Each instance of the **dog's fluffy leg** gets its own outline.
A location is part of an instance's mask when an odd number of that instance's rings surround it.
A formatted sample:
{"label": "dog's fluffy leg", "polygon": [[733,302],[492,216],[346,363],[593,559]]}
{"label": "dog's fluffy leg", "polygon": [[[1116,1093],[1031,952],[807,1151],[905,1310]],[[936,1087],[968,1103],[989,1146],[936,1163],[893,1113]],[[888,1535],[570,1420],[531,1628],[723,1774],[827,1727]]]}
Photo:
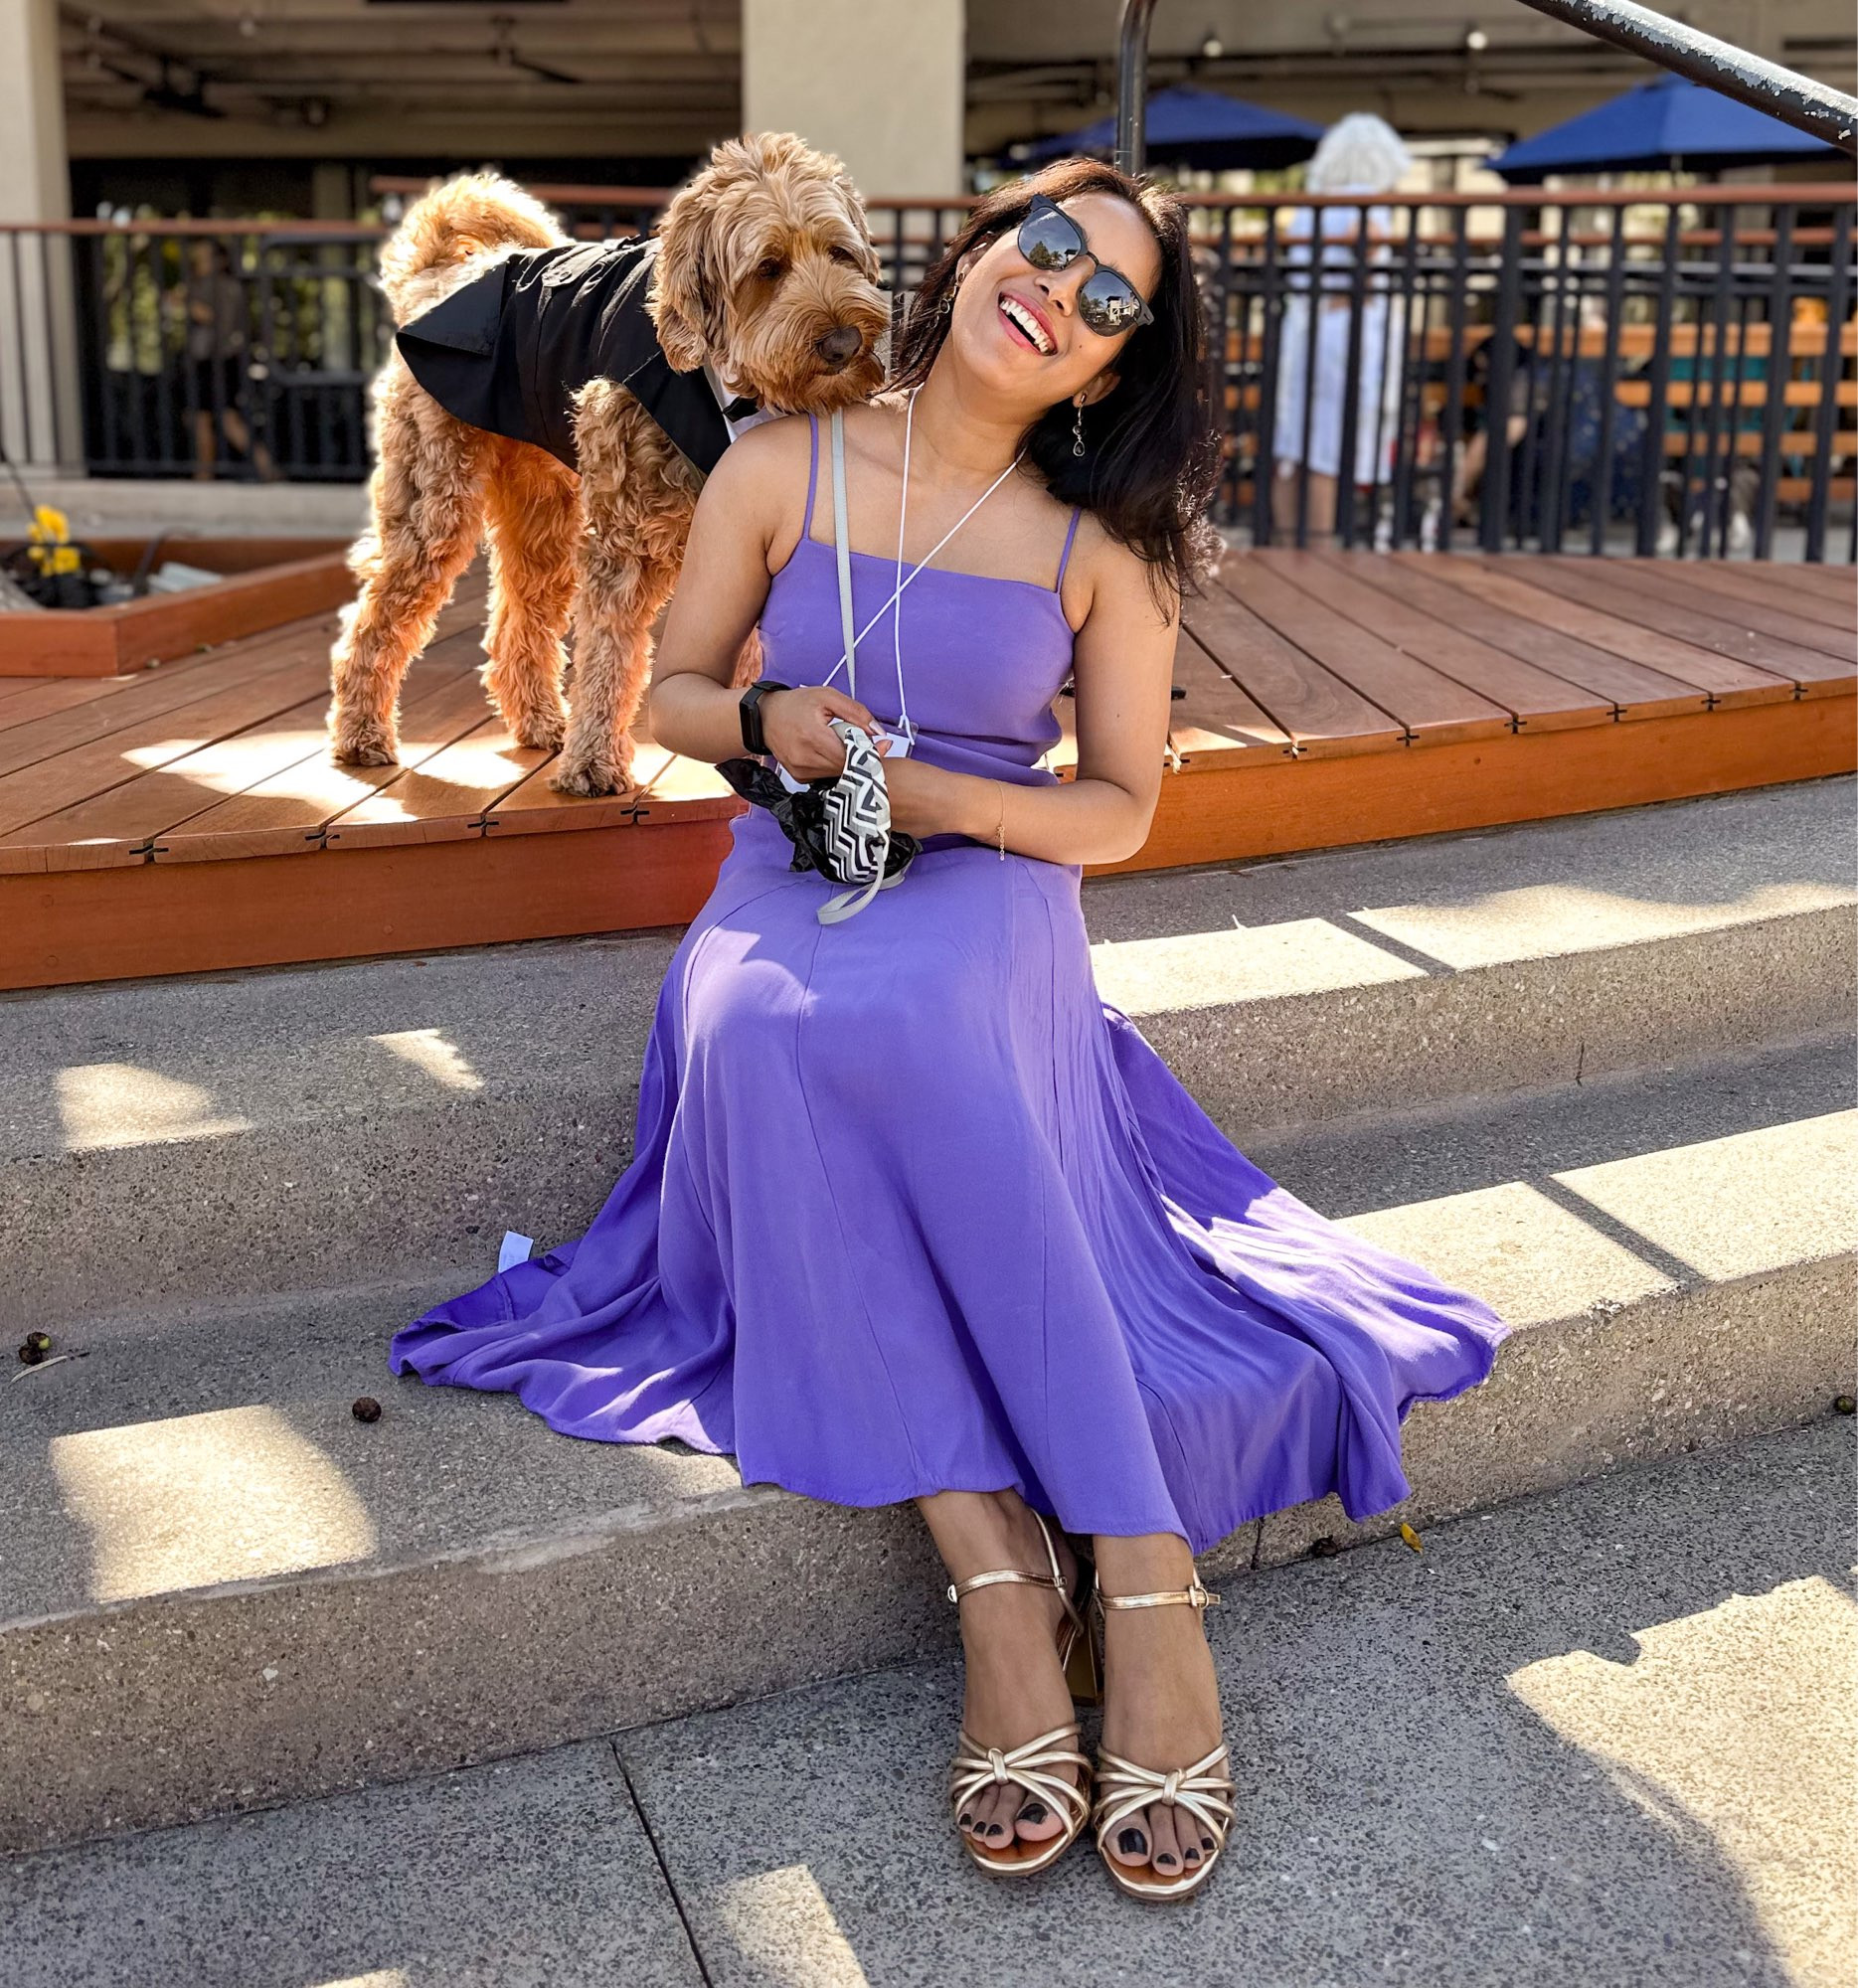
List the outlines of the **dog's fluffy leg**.
{"label": "dog's fluffy leg", "polygon": [[577,406],[577,442],[587,523],[576,627],[572,714],[560,763],[550,783],[557,791],[579,795],[613,793],[629,787],[632,752],[630,730],[644,696],[650,665],[649,630],[676,581],[700,480],[635,399],[614,384],[596,380],[584,389]]}
{"label": "dog's fluffy leg", "polygon": [[393,764],[399,757],[398,698],[407,668],[429,640],[438,615],[477,549],[483,520],[486,436],[445,414],[395,361],[377,389],[378,460],[370,485],[373,525],[351,551],[349,564],[361,583],[358,598],[345,612],[331,658],[333,698],[327,723],[333,757],[348,764]]}
{"label": "dog's fluffy leg", "polygon": [[542,450],[506,440],[496,448],[488,486],[487,517],[491,554],[491,577],[484,679],[489,694],[518,746],[558,750],[566,731],[567,711],[562,688],[566,665],[564,638],[573,614],[582,524],[580,487],[576,475]]}
{"label": "dog's fluffy leg", "polygon": [[586,537],[576,623],[573,709],[559,766],[549,784],[557,791],[578,795],[611,794],[630,788],[633,747],[629,727],[643,698],[650,667],[649,627],[675,584],[676,569],[612,552],[595,529]]}

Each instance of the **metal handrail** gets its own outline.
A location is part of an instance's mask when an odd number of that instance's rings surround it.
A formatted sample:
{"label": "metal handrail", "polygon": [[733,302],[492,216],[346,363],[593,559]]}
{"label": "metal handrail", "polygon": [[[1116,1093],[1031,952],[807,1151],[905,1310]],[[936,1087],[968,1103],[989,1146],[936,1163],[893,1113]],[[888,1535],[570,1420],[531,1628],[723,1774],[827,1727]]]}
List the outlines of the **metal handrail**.
{"label": "metal handrail", "polygon": [[[1628,0],[1522,0],[1536,10],[1766,112],[1852,155],[1858,155],[1858,99]],[[1143,167],[1148,37],[1156,0],[1123,0],[1119,34],[1116,166],[1130,173]]]}
{"label": "metal handrail", "polygon": [[1522,0],[1537,11],[1770,114],[1854,156],[1858,153],[1858,99],[1629,0]]}

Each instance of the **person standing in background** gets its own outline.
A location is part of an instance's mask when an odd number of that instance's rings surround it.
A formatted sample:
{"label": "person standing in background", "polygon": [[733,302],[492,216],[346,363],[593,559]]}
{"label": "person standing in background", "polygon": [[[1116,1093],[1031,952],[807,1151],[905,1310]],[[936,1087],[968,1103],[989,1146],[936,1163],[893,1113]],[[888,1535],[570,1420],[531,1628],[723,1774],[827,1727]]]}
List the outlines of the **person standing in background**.
{"label": "person standing in background", "polygon": [[213,479],[221,432],[233,448],[249,458],[260,479],[273,480],[277,473],[268,447],[254,437],[242,406],[248,339],[248,304],[245,286],[235,269],[225,241],[205,236],[189,244],[189,271],[183,290],[196,481]]}
{"label": "person standing in background", "polygon": [[[1306,543],[1318,547],[1333,541],[1342,454],[1357,256],[1384,260],[1393,218],[1386,206],[1296,209],[1285,231],[1286,295],[1281,318],[1273,437],[1272,525],[1276,544],[1296,543],[1300,481],[1306,481]],[[1404,334],[1387,297],[1368,290],[1360,314],[1352,476],[1359,488],[1384,479],[1395,429],[1393,401],[1400,371],[1387,363]],[[1397,131],[1376,115],[1354,112],[1327,130],[1307,169],[1305,186],[1310,193],[1360,195],[1364,200],[1393,191],[1410,167],[1410,156]],[[1323,239],[1318,316],[1312,353],[1309,316],[1312,300],[1311,242]]]}

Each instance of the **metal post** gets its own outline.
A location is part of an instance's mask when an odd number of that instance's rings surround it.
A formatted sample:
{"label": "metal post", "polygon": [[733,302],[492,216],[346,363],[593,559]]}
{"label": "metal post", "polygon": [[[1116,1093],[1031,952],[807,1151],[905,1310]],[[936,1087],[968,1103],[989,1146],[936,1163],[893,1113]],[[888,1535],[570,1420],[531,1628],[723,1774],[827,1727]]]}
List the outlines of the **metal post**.
{"label": "metal post", "polygon": [[1142,171],[1145,155],[1145,112],[1147,78],[1148,39],[1155,0],[1123,0],[1119,37],[1117,127],[1114,163],[1119,170],[1133,175]]}
{"label": "metal post", "polygon": [[1538,11],[1764,111],[1850,154],[1858,155],[1858,99],[1628,0],[1523,0]]}

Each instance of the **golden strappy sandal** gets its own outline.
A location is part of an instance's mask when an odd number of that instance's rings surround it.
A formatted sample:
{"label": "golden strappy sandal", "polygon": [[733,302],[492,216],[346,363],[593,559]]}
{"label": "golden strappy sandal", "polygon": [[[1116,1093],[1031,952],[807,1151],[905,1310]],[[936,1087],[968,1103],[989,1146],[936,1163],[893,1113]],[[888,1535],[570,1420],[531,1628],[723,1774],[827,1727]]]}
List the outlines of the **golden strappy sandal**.
{"label": "golden strappy sandal", "polygon": [[[1099,1745],[1096,1769],[1097,1793],[1093,1817],[1098,1851],[1114,1884],[1127,1895],[1146,1902],[1176,1902],[1195,1894],[1222,1856],[1235,1812],[1232,1798],[1237,1791],[1226,1770],[1231,1763],[1225,1742],[1189,1766],[1163,1772],[1126,1760]],[[1158,1801],[1186,1810],[1216,1846],[1171,1882],[1153,1877],[1153,1866],[1132,1867],[1121,1864],[1107,1851],[1108,1840],[1128,1819]],[[1103,1609],[1191,1605],[1203,1619],[1205,1609],[1221,1599],[1204,1587],[1195,1574],[1189,1587],[1127,1596],[1106,1596],[1098,1586],[1094,1594],[1098,1634],[1104,1627]]]}
{"label": "golden strappy sandal", "polygon": [[[1079,1749],[1082,1726],[1075,1721],[1008,1749],[980,1746],[962,1728],[950,1774],[950,1800],[959,1838],[973,1862],[990,1877],[1025,1877],[1049,1868],[1081,1834],[1090,1816],[1091,1763]],[[1092,1704],[1101,1699],[1097,1650],[1079,1606],[1089,1579],[1088,1565],[1081,1557],[1079,1597],[1067,1590],[1053,1534],[1043,1515],[1037,1514],[1051,1569],[1044,1576],[1010,1569],[983,1573],[946,1588],[949,1600],[957,1605],[964,1595],[991,1584],[1016,1583],[1055,1588],[1064,1603],[1065,1615],[1057,1633],[1058,1652],[1074,1702]],[[1065,1822],[1060,1834],[1046,1841],[1028,1842],[1014,1834],[1000,1850],[986,1849],[957,1825],[967,1804],[990,1786],[1011,1783],[1045,1804]],[[1077,1780],[1066,1777],[1066,1768],[1077,1768]]]}

